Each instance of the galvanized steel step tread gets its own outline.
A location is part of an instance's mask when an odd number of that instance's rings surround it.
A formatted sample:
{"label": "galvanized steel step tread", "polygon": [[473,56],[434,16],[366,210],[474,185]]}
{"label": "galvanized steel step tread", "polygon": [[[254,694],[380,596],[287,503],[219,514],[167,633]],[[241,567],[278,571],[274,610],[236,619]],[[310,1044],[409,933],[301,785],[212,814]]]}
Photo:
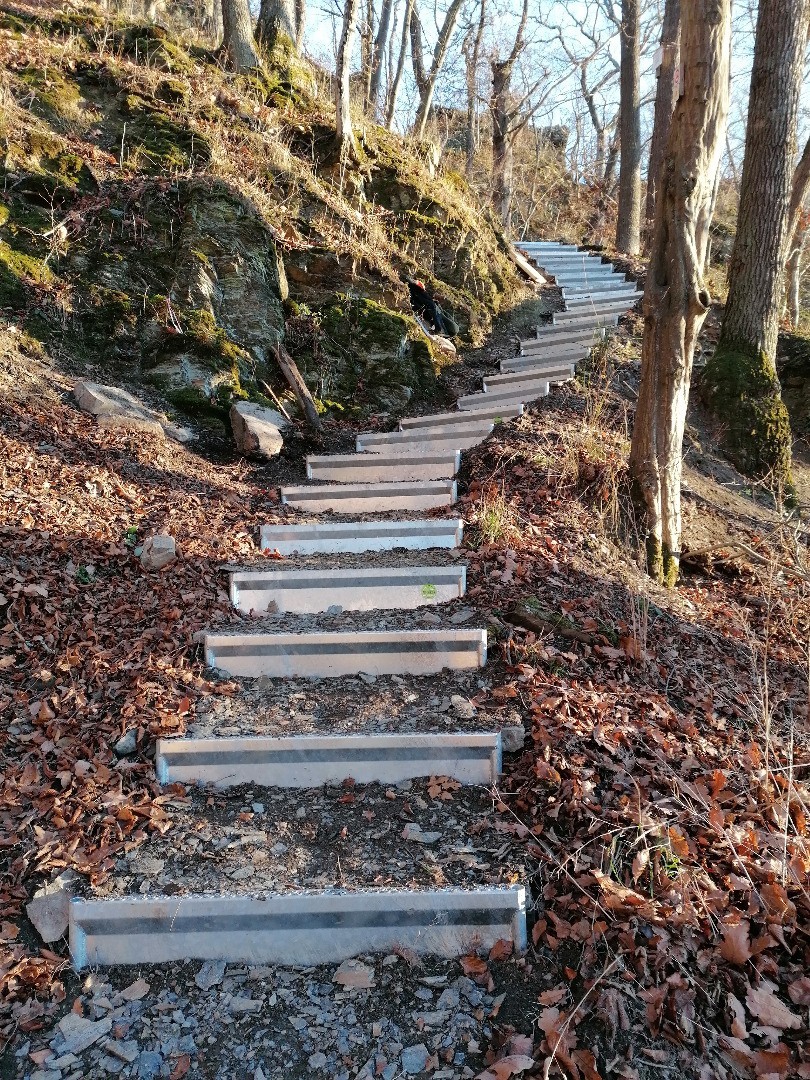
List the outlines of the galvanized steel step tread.
{"label": "galvanized steel step tread", "polygon": [[462,732],[437,734],[377,734],[325,736],[195,738],[159,739],[156,748],[156,770],[159,783],[203,783],[226,787],[250,783],[268,787],[291,788],[315,788],[327,783],[340,783],[349,777],[358,783],[397,783],[406,780],[437,775],[451,777],[464,784],[488,785],[497,782],[502,762],[501,737],[499,732]]}
{"label": "galvanized steel step tread", "polygon": [[430,452],[423,456],[411,456],[360,453],[345,455],[308,456],[306,462],[308,479],[351,483],[359,481],[378,483],[449,479],[456,475],[460,467],[461,458],[459,450]]}
{"label": "galvanized steel step tread", "polygon": [[454,957],[468,952],[472,944],[486,951],[500,938],[511,940],[518,951],[526,946],[525,891],[521,886],[431,890],[385,889],[356,892],[291,893],[259,896],[142,896],[105,900],[75,899],[70,906],[69,943],[75,969],[97,966],[172,962],[185,959],[213,959],[256,964],[271,963],[299,966],[338,962],[363,953],[408,948],[418,953]]}
{"label": "galvanized steel step tread", "polygon": [[[447,424],[469,425],[473,419],[469,415],[458,412],[446,412],[444,413],[418,417],[404,418],[400,421],[400,429],[404,431],[435,426],[439,422]],[[494,408],[489,412],[482,412],[476,413],[475,421],[490,419],[496,423],[502,420],[511,419],[522,415],[523,409],[522,404],[516,403],[507,409],[500,409]]]}
{"label": "galvanized steel step tread", "polygon": [[574,377],[575,369],[573,364],[558,364],[551,366],[542,366],[536,369],[531,367],[522,368],[518,371],[484,378],[484,391],[489,394],[497,392],[499,388],[507,389],[522,384],[530,384],[536,381],[546,380],[551,384],[561,381],[565,381]]}
{"label": "galvanized steel step tread", "polygon": [[487,651],[487,632],[482,629],[433,629],[401,631],[306,632],[294,634],[206,634],[205,639],[205,657],[207,665],[238,677],[338,677],[363,673],[374,675],[397,674],[434,674],[446,668],[453,670],[469,670],[485,666]]}
{"label": "galvanized steel step tread", "polygon": [[235,607],[243,612],[312,613],[322,612],[336,605],[346,610],[361,611],[419,607],[428,604],[447,602],[462,597],[466,589],[466,564],[458,563],[453,565],[382,568],[378,567],[322,570],[310,569],[282,569],[241,571],[230,574],[230,597]]}
{"label": "galvanized steel step tread", "polygon": [[437,518],[411,521],[392,521],[313,523],[298,525],[266,525],[261,528],[260,544],[263,551],[276,551],[285,556],[405,549],[410,550],[450,549],[460,547],[463,537],[464,521],[458,518]]}
{"label": "galvanized steel step tread", "polygon": [[449,506],[457,500],[457,490],[455,481],[447,480],[395,483],[318,485],[281,488],[282,502],[301,509],[313,512],[333,511],[339,513],[369,513],[399,510],[420,510]]}

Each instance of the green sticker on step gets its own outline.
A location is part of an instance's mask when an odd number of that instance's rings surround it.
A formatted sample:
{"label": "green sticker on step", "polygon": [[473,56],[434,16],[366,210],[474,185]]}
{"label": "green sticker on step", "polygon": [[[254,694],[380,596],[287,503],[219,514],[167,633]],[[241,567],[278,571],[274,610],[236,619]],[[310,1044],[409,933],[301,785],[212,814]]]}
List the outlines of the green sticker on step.
{"label": "green sticker on step", "polygon": [[421,586],[421,593],[424,598],[435,598],[437,594],[436,585],[427,583]]}

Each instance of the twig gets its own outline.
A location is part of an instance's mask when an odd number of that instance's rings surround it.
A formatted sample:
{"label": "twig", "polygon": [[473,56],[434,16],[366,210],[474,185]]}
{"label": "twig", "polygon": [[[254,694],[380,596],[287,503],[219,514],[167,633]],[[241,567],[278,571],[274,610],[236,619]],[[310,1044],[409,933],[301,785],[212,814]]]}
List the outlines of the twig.
{"label": "twig", "polygon": [[268,384],[262,380],[258,380],[262,390],[268,394],[274,402],[283,416],[288,420],[292,422],[291,418],[282,403]]}

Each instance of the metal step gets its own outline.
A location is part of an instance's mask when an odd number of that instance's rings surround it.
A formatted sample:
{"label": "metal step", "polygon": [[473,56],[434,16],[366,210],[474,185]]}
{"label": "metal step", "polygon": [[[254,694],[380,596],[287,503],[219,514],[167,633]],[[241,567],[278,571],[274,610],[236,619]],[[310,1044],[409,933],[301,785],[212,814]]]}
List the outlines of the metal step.
{"label": "metal step", "polygon": [[528,381],[507,391],[490,393],[482,392],[464,396],[458,399],[458,405],[459,409],[469,412],[487,408],[489,402],[520,402],[527,403],[548,394],[548,381],[544,380],[534,382]]}
{"label": "metal step", "polygon": [[546,380],[550,385],[572,379],[575,374],[574,364],[562,365],[558,364],[552,367],[526,368],[514,373],[506,373],[484,379],[484,389],[487,394],[513,388],[517,386],[529,385],[535,381]]}
{"label": "metal step", "polygon": [[453,504],[458,496],[455,482],[450,480],[439,480],[408,483],[396,483],[290,487],[281,489],[281,502],[302,510],[317,513],[331,511],[342,514],[386,512],[400,510],[421,510],[444,507]]}
{"label": "metal step", "polygon": [[339,962],[354,956],[397,948],[452,958],[476,949],[486,952],[500,939],[512,941],[517,952],[526,947],[525,890],[520,886],[466,889],[400,890],[385,889],[353,892],[290,893],[260,896],[137,896],[121,899],[97,900],[74,899],[70,905],[69,946],[75,970],[98,966],[160,964],[192,959],[302,967]]}
{"label": "metal step", "polygon": [[[555,317],[554,326],[559,328],[574,327],[604,327],[618,324],[619,312],[615,311],[610,311],[573,315],[562,313],[559,322]],[[620,312],[629,311],[629,307],[622,307]]]}
{"label": "metal step", "polygon": [[205,656],[207,665],[238,677],[338,677],[363,673],[371,675],[399,674],[424,675],[437,673],[446,668],[453,670],[473,670],[485,666],[487,650],[487,633],[482,629],[419,630],[331,632],[308,632],[297,634],[206,634],[205,639]]}
{"label": "metal step", "polygon": [[495,427],[489,420],[467,425],[447,424],[421,429],[413,429],[399,432],[359,434],[356,439],[357,452],[392,454],[424,454],[441,450],[466,449],[484,440]]}
{"label": "metal step", "polygon": [[463,520],[455,518],[427,520],[317,523],[298,525],[266,525],[261,527],[260,542],[262,551],[277,552],[284,556],[391,550],[401,549],[410,550],[449,549],[460,547],[463,537]]}
{"label": "metal step", "polygon": [[569,327],[549,325],[539,329],[538,338],[524,343],[523,355],[534,355],[544,350],[555,349],[562,345],[581,344],[586,341],[592,346],[604,336],[604,327],[591,323],[586,325]]}
{"label": "metal step", "polygon": [[643,297],[643,293],[631,287],[629,288],[587,293],[573,293],[564,297],[566,310],[574,310],[585,307],[597,306],[612,302],[625,300],[634,304]]}
{"label": "metal step", "polygon": [[482,410],[477,412],[475,418],[460,412],[447,412],[430,416],[403,418],[400,422],[400,429],[404,431],[416,428],[430,428],[446,424],[469,425],[472,421],[478,422],[487,419],[495,423],[520,416],[523,411],[523,406],[519,403],[515,403],[510,406],[501,408],[494,407],[490,410]]}
{"label": "metal step", "polygon": [[361,611],[388,609],[411,609],[426,605],[446,602],[463,597],[466,587],[466,566],[461,564],[442,566],[413,566],[397,568],[377,567],[320,570],[314,569],[240,571],[230,574],[230,597],[235,607],[242,612],[319,613],[337,605],[344,610]]}
{"label": "metal step", "polygon": [[544,365],[552,368],[566,364],[574,364],[588,355],[592,346],[590,342],[582,345],[569,344],[553,347],[540,347],[517,357],[513,357],[501,360],[500,367],[502,372],[518,371],[530,367],[540,368]]}
{"label": "metal step", "polygon": [[247,784],[284,788],[314,788],[327,783],[339,784],[349,777],[358,783],[396,783],[421,777],[448,776],[466,785],[490,785],[496,783],[501,770],[501,737],[499,733],[459,733],[441,734],[374,734],[339,736],[251,737],[158,739],[156,750],[156,772],[159,783],[208,784],[225,787]]}
{"label": "metal step", "polygon": [[378,483],[422,481],[449,479],[455,476],[460,467],[461,455],[457,449],[447,452],[433,452],[423,457],[398,455],[393,457],[377,454],[310,456],[306,459],[308,479],[344,483]]}

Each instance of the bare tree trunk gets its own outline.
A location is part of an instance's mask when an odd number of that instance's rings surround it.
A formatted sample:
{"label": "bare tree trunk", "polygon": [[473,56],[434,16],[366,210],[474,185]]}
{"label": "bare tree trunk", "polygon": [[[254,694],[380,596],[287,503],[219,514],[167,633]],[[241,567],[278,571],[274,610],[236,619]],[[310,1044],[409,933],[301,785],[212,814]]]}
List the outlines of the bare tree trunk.
{"label": "bare tree trunk", "polygon": [[711,302],[703,278],[716,192],[717,173],[724,145],[729,95],[731,0],[683,0],[682,48],[684,75],[683,94],[678,101],[663,165],[644,299],[645,324],[643,341],[641,383],[631,446],[630,467],[644,516],[648,573],[671,587],[677,578],[680,554],[682,444],[695,344]]}
{"label": "bare tree trunk", "polygon": [[621,149],[619,169],[619,192],[616,243],[617,250],[631,255],[638,254],[640,247],[641,178],[640,170],[641,150],[640,97],[639,83],[640,51],[639,0],[621,0],[622,22],[620,33],[621,64],[620,77],[620,116],[619,121]]}
{"label": "bare tree trunk", "polygon": [[662,60],[658,71],[653,130],[651,141],[648,167],[645,215],[645,238],[648,246],[654,221],[656,196],[659,174],[668,142],[670,125],[677,98],[677,85],[680,60],[680,0],[666,0],[663,19],[661,39]]}
{"label": "bare tree trunk", "polygon": [[514,66],[525,45],[524,35],[528,16],[528,0],[523,0],[521,18],[512,48],[508,56],[503,61],[494,55],[490,62],[492,77],[491,113],[492,117],[492,198],[494,207],[505,229],[509,229],[512,195],[513,146],[514,134],[512,127],[515,116],[511,104],[511,80]]}
{"label": "bare tree trunk", "polygon": [[434,52],[430,71],[424,84],[424,89],[420,89],[420,101],[414,125],[414,135],[419,140],[424,139],[425,131],[429,116],[437,80],[444,64],[452,33],[464,0],[452,0],[438,37]]}
{"label": "bare tree trunk", "polygon": [[341,161],[357,158],[357,148],[351,122],[350,95],[350,69],[352,49],[359,0],[345,0],[345,4],[340,43],[337,56],[335,88],[336,128],[336,141]]}
{"label": "bare tree trunk", "polygon": [[292,46],[296,48],[297,32],[295,0],[261,0],[261,4],[256,31],[257,40],[267,48],[272,49],[284,39]]}
{"label": "bare tree trunk", "polygon": [[223,46],[231,66],[238,72],[262,66],[253,32],[252,20],[247,0],[222,0],[223,36]]}
{"label": "bare tree trunk", "polygon": [[791,326],[795,328],[798,324],[801,312],[801,272],[802,256],[810,232],[810,228],[806,227],[803,229],[797,228],[788,256],[786,267],[786,283],[785,294],[787,313]]}
{"label": "bare tree trunk", "polygon": [[411,32],[411,26],[413,19],[413,8],[414,0],[406,0],[406,6],[403,20],[400,50],[395,74],[388,92],[388,99],[386,104],[385,125],[389,130],[392,126],[398,92],[403,77],[409,37]]}
{"label": "bare tree trunk", "polygon": [[748,474],[769,477],[776,491],[790,485],[791,435],[788,413],[782,399],[774,362],[783,288],[796,131],[810,0],[760,0],[759,4],[736,237],[729,265],[729,292],[717,348],[707,364],[701,384],[707,402],[726,424],[725,443],[735,463]]}
{"label": "bare tree trunk", "polygon": [[299,53],[302,46],[306,20],[306,0],[294,0],[295,12],[295,39],[296,49]]}
{"label": "bare tree trunk", "polygon": [[364,0],[365,5],[364,18],[359,27],[361,68],[360,72],[363,91],[362,97],[363,103],[363,111],[367,112],[372,70],[374,7],[373,0]]}
{"label": "bare tree trunk", "polygon": [[382,4],[378,29],[374,42],[371,60],[371,74],[368,97],[367,110],[372,117],[376,118],[378,114],[381,82],[383,69],[383,62],[388,41],[391,18],[393,7],[393,0],[382,0]]}
{"label": "bare tree trunk", "polygon": [[480,59],[480,52],[486,16],[486,0],[480,0],[479,20],[475,36],[471,31],[465,39],[462,49],[465,57],[465,68],[467,97],[466,138],[466,175],[469,180],[473,174],[476,146],[476,111],[478,95],[477,91],[478,71]]}

